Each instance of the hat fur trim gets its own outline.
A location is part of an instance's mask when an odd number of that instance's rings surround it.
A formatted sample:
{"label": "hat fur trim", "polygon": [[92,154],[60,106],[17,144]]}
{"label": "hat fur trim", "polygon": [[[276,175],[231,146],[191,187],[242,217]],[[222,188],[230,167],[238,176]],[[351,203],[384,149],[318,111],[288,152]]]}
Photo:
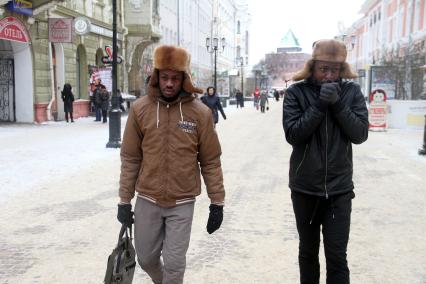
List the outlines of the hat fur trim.
{"label": "hat fur trim", "polygon": [[159,85],[158,70],[171,70],[180,71],[184,72],[184,77],[182,87],[183,90],[188,93],[198,93],[202,94],[203,90],[195,86],[193,82],[191,77],[190,66],[190,54],[183,48],[177,46],[169,45],[159,45],[154,51],[154,69],[149,82],[149,85],[153,87],[158,87]]}
{"label": "hat fur trim", "polygon": [[357,77],[356,73],[352,72],[349,64],[345,62],[347,54],[346,47],[344,43],[340,41],[332,39],[327,39],[316,41],[313,48],[312,57],[305,64],[304,68],[296,73],[293,77],[293,81],[299,81],[307,78],[312,76],[312,72],[315,61],[323,61],[337,63],[342,63],[342,70],[340,73],[340,77],[346,79],[352,79]]}

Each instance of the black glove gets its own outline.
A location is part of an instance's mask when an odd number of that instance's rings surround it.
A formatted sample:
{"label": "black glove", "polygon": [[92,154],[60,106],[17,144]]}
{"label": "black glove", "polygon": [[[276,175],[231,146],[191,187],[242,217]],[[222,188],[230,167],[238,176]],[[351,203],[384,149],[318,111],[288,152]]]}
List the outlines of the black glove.
{"label": "black glove", "polygon": [[209,208],[210,210],[207,226],[207,231],[210,235],[211,234],[215,231],[221,226],[223,219],[223,206],[215,205],[216,204],[211,204]]}
{"label": "black glove", "polygon": [[133,216],[133,212],[131,211],[132,207],[132,205],[131,204],[118,204],[118,209],[117,218],[120,223],[127,226],[127,227],[131,227],[131,226],[134,222]]}
{"label": "black glove", "polygon": [[339,83],[335,82],[331,83],[325,83],[321,85],[320,96],[319,95],[320,100],[321,100],[330,104],[333,104],[337,102],[339,98],[338,93],[340,92],[340,88]]}

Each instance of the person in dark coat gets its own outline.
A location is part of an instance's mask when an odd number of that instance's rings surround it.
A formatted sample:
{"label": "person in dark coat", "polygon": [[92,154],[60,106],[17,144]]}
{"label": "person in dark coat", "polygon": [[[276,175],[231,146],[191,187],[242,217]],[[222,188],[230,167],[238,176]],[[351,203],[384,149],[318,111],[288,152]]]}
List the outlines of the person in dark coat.
{"label": "person in dark coat", "polygon": [[319,254],[321,226],[326,260],[326,283],[331,284],[336,283],[343,284],[350,283],[349,270],[347,262],[347,248],[351,219],[352,201],[354,197],[352,144],[361,144],[368,139],[368,113],[362,92],[356,83],[342,80],[355,78],[357,75],[351,71],[349,64],[345,62],[347,54],[346,46],[342,41],[333,40],[319,40],[314,44],[312,56],[301,71],[295,74],[293,81],[300,81],[287,88],[283,106],[283,126],[287,142],[291,144],[293,149],[290,159],[289,184],[299,238],[299,266],[301,283],[319,283],[320,275]]}
{"label": "person in dark coat", "polygon": [[242,107],[240,108],[244,107],[244,102],[243,93],[239,90],[237,90],[236,93],[236,106],[237,108]]}
{"label": "person in dark coat", "polygon": [[95,82],[95,89],[93,93],[94,102],[95,110],[95,121],[101,121],[102,111],[102,89],[103,89],[107,88],[101,83],[101,79],[96,79]]}
{"label": "person in dark coat", "polygon": [[119,107],[122,112],[125,112],[126,109],[125,109],[124,105],[123,105],[125,101],[123,97],[120,89],[117,89],[117,94],[119,102]]}
{"label": "person in dark coat", "polygon": [[[61,97],[64,103],[64,109],[66,121],[67,123],[69,122],[69,118],[70,117],[72,123],[74,122],[73,117],[73,108],[74,96],[72,92],[72,87],[69,83],[65,83],[63,89],[61,92]],[[69,115],[69,117],[68,118],[68,113]]]}
{"label": "person in dark coat", "polygon": [[110,99],[109,93],[104,85],[102,85],[100,89],[100,101],[101,101],[100,105],[102,113],[103,123],[106,123],[107,121],[107,116],[109,105],[109,97]]}
{"label": "person in dark coat", "polygon": [[208,106],[211,110],[213,115],[214,123],[217,124],[219,119],[218,115],[218,111],[220,111],[223,118],[224,119],[226,120],[226,116],[224,112],[219,98],[216,93],[216,91],[214,87],[210,86],[211,87],[208,87],[205,95],[201,97],[201,101]]}

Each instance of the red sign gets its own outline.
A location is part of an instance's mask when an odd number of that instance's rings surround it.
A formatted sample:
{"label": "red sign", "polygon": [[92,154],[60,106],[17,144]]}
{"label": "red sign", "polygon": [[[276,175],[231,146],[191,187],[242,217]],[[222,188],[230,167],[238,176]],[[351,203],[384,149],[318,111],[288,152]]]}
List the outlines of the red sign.
{"label": "red sign", "polygon": [[72,18],[49,18],[49,41],[52,42],[57,42],[68,43],[72,42]]}
{"label": "red sign", "polygon": [[369,105],[369,126],[370,130],[386,130],[386,126],[387,126],[386,122],[387,106],[386,102],[387,98],[385,91],[381,89],[376,89],[370,94],[369,99],[370,104]]}
{"label": "red sign", "polygon": [[30,38],[24,25],[17,19],[13,17],[7,17],[0,20],[0,39],[1,39],[18,42],[30,42]]}

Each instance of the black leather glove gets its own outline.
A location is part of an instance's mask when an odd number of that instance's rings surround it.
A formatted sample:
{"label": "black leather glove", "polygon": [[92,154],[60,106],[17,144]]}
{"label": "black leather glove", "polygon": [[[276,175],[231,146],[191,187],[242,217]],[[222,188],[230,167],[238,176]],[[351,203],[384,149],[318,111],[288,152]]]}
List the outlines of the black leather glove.
{"label": "black leather glove", "polygon": [[127,227],[131,227],[131,226],[134,222],[133,215],[134,213],[130,210],[132,209],[132,205],[130,204],[118,204],[118,209],[117,218],[120,223],[127,226]]}
{"label": "black leather glove", "polygon": [[321,100],[330,104],[333,104],[337,102],[339,98],[339,96],[340,88],[339,83],[335,82],[331,83],[325,83],[321,85],[320,96],[319,95],[320,100]]}
{"label": "black leather glove", "polygon": [[210,211],[207,226],[207,231],[210,235],[211,234],[215,231],[221,226],[223,219],[223,206],[215,205],[216,204],[211,204],[209,207]]}

